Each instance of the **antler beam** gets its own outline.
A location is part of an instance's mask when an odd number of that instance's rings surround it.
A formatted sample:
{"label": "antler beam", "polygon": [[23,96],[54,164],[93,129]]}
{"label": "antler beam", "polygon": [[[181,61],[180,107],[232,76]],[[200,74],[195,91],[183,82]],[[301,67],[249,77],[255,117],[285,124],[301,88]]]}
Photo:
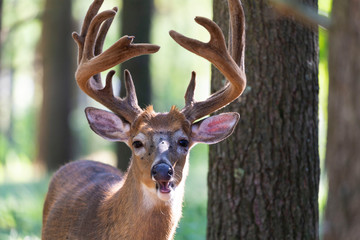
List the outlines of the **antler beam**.
{"label": "antler beam", "polygon": [[193,94],[195,86],[195,78],[194,73],[185,96],[186,104],[182,111],[189,121],[192,122],[217,110],[225,106],[239,97],[244,90],[246,85],[246,79],[244,63],[245,29],[245,24],[243,8],[239,0],[228,0],[231,26],[229,40],[229,52],[226,46],[225,38],[219,26],[211,20],[203,17],[196,17],[195,21],[207,29],[210,35],[210,41],[206,43],[190,38],[184,36],[174,31],[170,31],[170,36],[180,45],[190,51],[208,60],[228,79],[229,83],[225,85],[222,89],[213,94],[205,101],[197,102],[193,101]]}
{"label": "antler beam", "polygon": [[125,77],[127,92],[127,97],[123,99],[114,96],[112,88],[112,77],[115,72],[111,71],[108,73],[105,87],[103,87],[101,80],[100,73],[113,67],[125,61],[137,56],[154,53],[158,51],[160,47],[156,45],[148,44],[133,44],[134,37],[130,36],[124,36],[121,38],[108,49],[102,52],[103,44],[109,28],[118,9],[116,8],[98,13],[98,12],[104,0],[94,0],[87,13],[82,27],[81,34],[73,33],[73,37],[78,46],[78,67],[75,75],[78,85],[85,93],[131,123],[142,110],[138,105],[136,96],[131,76],[129,72],[125,70]]}

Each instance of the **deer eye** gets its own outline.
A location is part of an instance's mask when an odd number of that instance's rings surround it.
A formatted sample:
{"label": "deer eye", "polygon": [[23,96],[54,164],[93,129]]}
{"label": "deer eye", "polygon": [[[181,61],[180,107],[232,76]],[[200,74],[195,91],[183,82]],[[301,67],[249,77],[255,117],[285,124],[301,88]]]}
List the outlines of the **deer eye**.
{"label": "deer eye", "polygon": [[181,138],[178,142],[178,144],[182,147],[187,147],[189,143],[188,140],[182,139]]}
{"label": "deer eye", "polygon": [[140,141],[134,141],[132,144],[133,147],[135,148],[139,148],[143,147],[143,143]]}

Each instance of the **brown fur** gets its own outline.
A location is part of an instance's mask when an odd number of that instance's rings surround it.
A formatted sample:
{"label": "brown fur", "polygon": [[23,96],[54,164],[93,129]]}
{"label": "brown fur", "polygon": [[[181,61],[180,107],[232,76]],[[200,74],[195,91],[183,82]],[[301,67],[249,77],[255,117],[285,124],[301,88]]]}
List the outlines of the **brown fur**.
{"label": "brown fur", "polygon": [[[174,177],[179,193],[176,198],[168,202],[157,200],[149,204],[143,194],[142,187],[144,185],[150,188],[155,188],[155,184],[150,177],[151,166],[157,153],[156,148],[150,146],[145,154],[141,159],[133,154],[131,165],[124,177],[116,168],[98,162],[82,160],[70,163],[64,166],[56,172],[50,184],[44,207],[42,239],[149,239],[167,240],[173,238],[177,224],[181,216],[181,211],[183,195],[183,181],[187,174],[187,152],[180,156],[175,150],[169,150],[169,157],[174,169]],[[190,124],[175,107],[168,114],[156,114],[149,107],[142,115],[138,117],[131,131],[132,137],[141,132],[151,139],[153,135],[159,133],[167,135],[171,138],[174,131],[180,130],[189,135],[190,131]],[[171,141],[172,145],[177,143]]]}
{"label": "brown fur", "polygon": [[[171,110],[167,113],[157,114],[154,111],[152,106],[149,106],[141,115],[137,117],[135,121],[132,125],[132,134],[136,134],[145,127],[149,130],[156,129],[161,130],[161,129],[173,132],[182,128],[186,133],[190,133],[190,128],[191,124],[185,117],[176,107],[177,106],[172,106]],[[169,125],[163,123],[171,123]]]}

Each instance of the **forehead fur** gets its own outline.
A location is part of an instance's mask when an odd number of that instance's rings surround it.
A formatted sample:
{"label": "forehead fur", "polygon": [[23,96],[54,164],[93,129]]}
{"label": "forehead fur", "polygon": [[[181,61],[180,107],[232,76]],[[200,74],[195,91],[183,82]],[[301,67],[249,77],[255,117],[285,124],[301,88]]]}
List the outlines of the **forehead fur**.
{"label": "forehead fur", "polygon": [[171,109],[168,113],[158,113],[154,112],[153,108],[154,107],[150,106],[137,118],[132,126],[132,131],[139,132],[140,130],[161,131],[176,131],[182,129],[186,133],[190,133],[190,129],[191,124],[179,110],[174,106]]}

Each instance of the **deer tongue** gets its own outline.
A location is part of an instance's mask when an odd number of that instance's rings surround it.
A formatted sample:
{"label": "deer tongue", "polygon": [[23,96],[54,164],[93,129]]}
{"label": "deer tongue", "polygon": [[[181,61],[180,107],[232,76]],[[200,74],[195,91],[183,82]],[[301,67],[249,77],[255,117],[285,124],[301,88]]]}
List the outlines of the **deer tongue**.
{"label": "deer tongue", "polygon": [[157,182],[159,189],[161,193],[167,193],[171,192],[171,188],[170,183],[169,181],[160,181],[158,182]]}

